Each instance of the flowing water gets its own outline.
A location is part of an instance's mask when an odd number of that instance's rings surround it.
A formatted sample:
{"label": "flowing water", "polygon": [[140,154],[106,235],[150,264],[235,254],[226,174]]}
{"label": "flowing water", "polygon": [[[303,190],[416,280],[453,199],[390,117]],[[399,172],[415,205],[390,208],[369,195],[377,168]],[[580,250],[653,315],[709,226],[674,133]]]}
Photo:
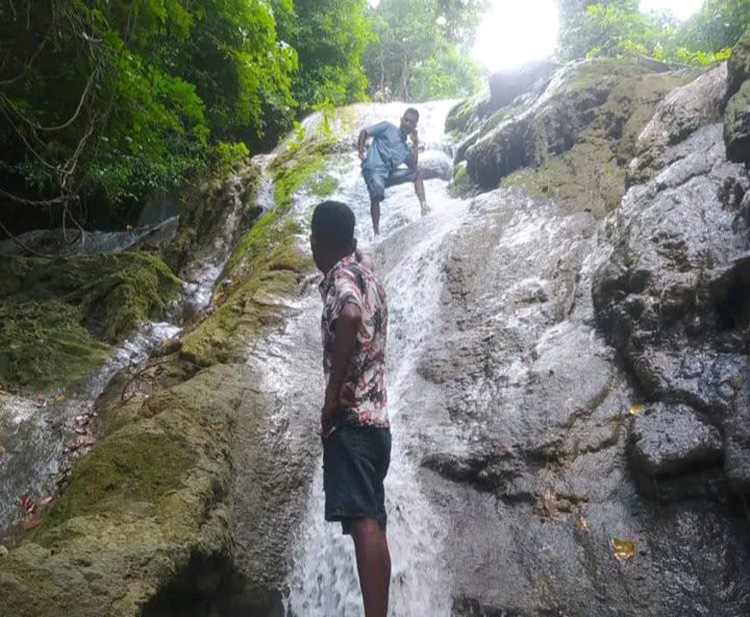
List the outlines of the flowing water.
{"label": "flowing water", "polygon": [[[361,246],[374,253],[378,274],[382,277],[389,297],[388,389],[393,438],[392,462],[386,482],[386,504],[389,516],[388,535],[392,558],[391,615],[398,617],[433,615],[437,617],[450,614],[451,589],[441,560],[444,530],[421,491],[417,478],[415,454],[420,436],[420,414],[429,404],[429,393],[416,373],[420,352],[438,328],[445,238],[462,223],[469,203],[449,197],[445,181],[433,180],[426,182],[427,198],[433,212],[426,218],[419,217],[419,206],[412,184],[390,188],[382,205],[381,240],[373,245],[368,200],[356,154],[340,154],[334,165],[339,189],[330,197],[350,204],[357,217],[357,235]],[[362,607],[351,539],[341,535],[340,526],[323,522],[322,465],[318,465],[311,489],[307,510],[294,549],[294,565],[288,580],[285,604],[287,615],[298,617],[362,616]],[[451,103],[445,102],[421,106],[420,139],[432,156],[447,156],[443,132],[444,120]],[[358,108],[359,127],[387,118],[397,124],[402,104]],[[303,196],[297,203],[300,212],[309,212],[316,199]],[[315,326],[321,309],[319,300],[307,309],[316,313]],[[322,366],[315,367],[322,383]],[[317,413],[315,407],[306,413]]]}
{"label": "flowing water", "polygon": [[[34,502],[54,494],[75,460],[89,451],[94,444],[93,419],[95,402],[116,374],[122,370],[135,370],[158,345],[180,333],[183,318],[206,308],[211,301],[213,288],[231,253],[233,237],[240,220],[241,199],[234,186],[230,191],[232,207],[219,235],[214,239],[207,259],[196,258],[183,272],[185,282],[182,296],[168,307],[166,322],[143,322],[128,339],[114,348],[110,357],[98,371],[58,393],[42,395],[16,395],[0,391],[0,532],[24,514],[20,506],[21,495],[28,494]],[[169,219],[162,223],[126,232],[85,232],[75,249],[75,253],[86,254],[116,250],[124,250],[166,228],[176,229],[176,219]],[[37,248],[43,249],[59,239],[57,232],[42,231],[26,234],[20,238],[25,245],[37,243]],[[268,182],[264,173],[260,200],[264,207],[270,207]],[[12,241],[4,241],[0,246],[0,254],[14,254],[19,247]]]}

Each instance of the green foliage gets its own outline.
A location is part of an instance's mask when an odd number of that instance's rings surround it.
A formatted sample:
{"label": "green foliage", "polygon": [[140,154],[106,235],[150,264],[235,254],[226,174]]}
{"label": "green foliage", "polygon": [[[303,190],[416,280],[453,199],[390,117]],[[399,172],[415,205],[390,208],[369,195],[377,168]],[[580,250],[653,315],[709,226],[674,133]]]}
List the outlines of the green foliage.
{"label": "green foliage", "polygon": [[559,0],[561,28],[558,44],[558,55],[564,60],[569,60],[603,55],[616,57],[642,55],[665,61],[696,65],[703,65],[727,59],[730,53],[730,47],[739,37],[750,22],[750,0],[706,0],[701,10],[682,25],[670,12],[641,12],[638,0],[613,0],[597,3],[586,2],[572,3]]}
{"label": "green foliage", "polygon": [[750,0],[705,0],[702,9],[688,20],[680,30],[678,40],[681,47],[693,50],[702,50],[706,53],[716,53],[731,48],[750,24]]}
{"label": "green foliage", "polygon": [[214,157],[212,162],[212,166],[219,176],[225,176],[236,166],[245,161],[250,154],[249,150],[244,142],[227,142],[219,141],[214,150]]}
{"label": "green foliage", "polygon": [[383,100],[421,101],[427,99],[469,95],[475,91],[479,80],[479,66],[456,48],[459,39],[471,40],[484,2],[458,2],[431,0],[382,0],[373,14],[373,26],[377,39],[366,49],[365,62],[372,97]]}
{"label": "green foliage", "polygon": [[[205,165],[211,153],[211,140],[242,132],[252,138],[261,138],[269,117],[290,117],[295,109],[290,84],[297,65],[295,49],[278,41],[273,12],[264,0],[207,0],[198,4],[189,0],[41,0],[0,0],[0,89],[0,138],[6,145],[0,163],[0,185],[16,198],[70,205],[83,196],[104,196],[109,203],[140,199],[154,188],[172,188],[188,173]],[[279,0],[279,6],[290,6],[290,0]]]}
{"label": "green foliage", "polygon": [[361,56],[368,43],[373,37],[366,13],[367,0],[297,0],[294,10],[281,6],[275,6],[274,10],[279,26],[279,35],[297,50],[299,69],[292,86],[292,91],[300,106],[300,111],[306,112],[325,102],[338,106],[364,100],[367,81],[361,62]]}

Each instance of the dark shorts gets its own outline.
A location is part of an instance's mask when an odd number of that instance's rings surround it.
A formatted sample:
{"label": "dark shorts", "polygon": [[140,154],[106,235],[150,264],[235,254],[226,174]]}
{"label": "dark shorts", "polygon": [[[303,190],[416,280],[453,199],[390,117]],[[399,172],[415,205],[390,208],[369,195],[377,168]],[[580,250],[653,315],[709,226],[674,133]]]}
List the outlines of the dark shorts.
{"label": "dark shorts", "polygon": [[391,440],[390,430],[368,426],[347,426],[336,429],[324,442],[324,468],[325,520],[341,522],[343,534],[350,534],[352,521],[364,518],[375,519],[385,532],[387,519],[384,501],[384,489],[383,484],[390,462]]}
{"label": "dark shorts", "polygon": [[416,180],[417,168],[399,168],[389,174],[375,170],[363,169],[362,173],[365,180],[370,197],[372,201],[382,201],[385,196],[385,188],[408,182],[413,182]]}

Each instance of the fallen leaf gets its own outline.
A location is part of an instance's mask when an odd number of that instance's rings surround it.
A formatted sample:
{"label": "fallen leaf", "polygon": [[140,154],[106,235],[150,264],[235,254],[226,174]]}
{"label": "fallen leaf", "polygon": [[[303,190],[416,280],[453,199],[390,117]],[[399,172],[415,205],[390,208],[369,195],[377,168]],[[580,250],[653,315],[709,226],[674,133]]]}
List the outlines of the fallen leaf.
{"label": "fallen leaf", "polygon": [[57,399],[58,401],[63,402],[66,400],[66,396],[62,394],[57,397]]}
{"label": "fallen leaf", "polygon": [[133,226],[131,225],[127,225],[125,230],[129,232],[133,230]]}
{"label": "fallen leaf", "polygon": [[636,551],[636,542],[633,540],[612,538],[611,542],[614,556],[619,562],[623,563],[634,556]]}
{"label": "fallen leaf", "polygon": [[590,528],[590,525],[587,519],[582,516],[578,518],[577,525],[579,530],[587,532]]}
{"label": "fallen leaf", "polygon": [[645,408],[645,405],[641,404],[635,404],[630,407],[629,412],[632,416],[636,416],[640,414]]}
{"label": "fallen leaf", "polygon": [[9,550],[4,545],[0,545],[0,558],[2,558],[8,555],[9,554]]}
{"label": "fallen leaf", "polygon": [[22,522],[22,528],[27,531],[34,529],[42,525],[43,519],[41,518],[25,519]]}

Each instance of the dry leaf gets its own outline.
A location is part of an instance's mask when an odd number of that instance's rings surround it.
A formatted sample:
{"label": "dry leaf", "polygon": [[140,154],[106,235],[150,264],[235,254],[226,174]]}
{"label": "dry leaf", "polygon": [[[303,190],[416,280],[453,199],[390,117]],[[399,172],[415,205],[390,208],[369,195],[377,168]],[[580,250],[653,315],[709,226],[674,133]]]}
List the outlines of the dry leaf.
{"label": "dry leaf", "polygon": [[635,404],[630,407],[629,412],[632,416],[636,416],[640,414],[645,408],[645,405],[641,404]]}
{"label": "dry leaf", "polygon": [[587,519],[582,516],[578,518],[577,525],[579,530],[585,532],[586,532],[590,529],[590,525]]}
{"label": "dry leaf", "polygon": [[131,231],[133,230],[133,226],[131,225],[126,225],[126,231],[130,232]]}
{"label": "dry leaf", "polygon": [[24,530],[28,531],[37,528],[42,525],[44,519],[40,518],[35,518],[31,519],[24,519],[22,522],[22,526]]}
{"label": "dry leaf", "polygon": [[57,399],[58,401],[63,402],[66,400],[66,396],[62,394],[57,397]]}
{"label": "dry leaf", "polygon": [[636,547],[636,542],[633,540],[612,538],[611,542],[613,550],[614,556],[617,560],[623,563],[635,555]]}

